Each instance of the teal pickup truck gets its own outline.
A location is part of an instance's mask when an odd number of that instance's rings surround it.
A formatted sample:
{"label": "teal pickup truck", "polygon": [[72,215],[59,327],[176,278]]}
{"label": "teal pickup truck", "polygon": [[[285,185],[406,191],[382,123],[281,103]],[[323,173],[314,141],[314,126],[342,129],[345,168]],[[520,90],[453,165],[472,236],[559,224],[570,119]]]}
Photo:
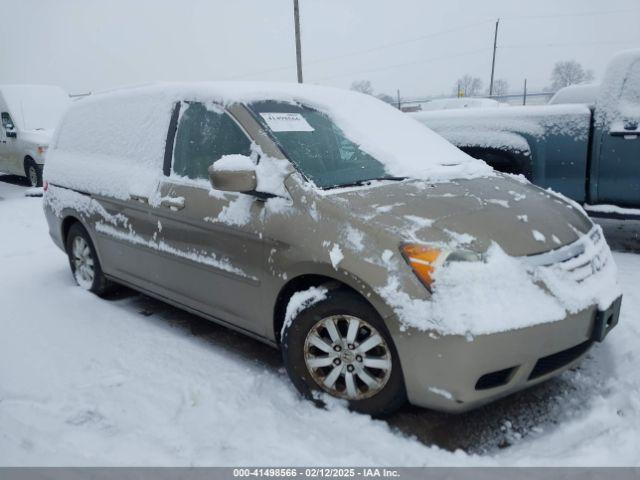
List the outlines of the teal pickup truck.
{"label": "teal pickup truck", "polygon": [[621,52],[610,62],[592,104],[576,104],[447,110],[412,113],[414,117],[470,155],[484,160],[498,170],[524,175],[535,184],[558,191],[580,203],[594,216],[625,217],[640,217],[640,49]]}

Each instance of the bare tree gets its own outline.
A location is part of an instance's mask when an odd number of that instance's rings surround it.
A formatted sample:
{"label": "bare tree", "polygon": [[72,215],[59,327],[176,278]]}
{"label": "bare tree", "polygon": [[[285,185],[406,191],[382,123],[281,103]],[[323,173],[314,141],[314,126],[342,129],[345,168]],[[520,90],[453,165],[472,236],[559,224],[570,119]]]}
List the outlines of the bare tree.
{"label": "bare tree", "polygon": [[479,94],[482,88],[482,80],[477,77],[473,77],[468,74],[466,74],[459,79],[454,86],[453,92],[455,96],[475,96]]}
{"label": "bare tree", "polygon": [[550,90],[554,92],[564,87],[575,84],[586,82],[593,80],[594,76],[592,70],[585,70],[581,64],[574,60],[570,60],[566,61],[560,61],[556,62],[551,74],[551,82]]}
{"label": "bare tree", "polygon": [[[505,95],[507,94],[509,90],[509,86],[508,82],[504,79],[496,79],[494,80],[493,89],[493,95],[496,96],[500,96]],[[488,88],[487,90],[487,94],[489,94]]]}
{"label": "bare tree", "polygon": [[393,105],[396,105],[396,100],[391,96],[384,93],[375,94],[374,90],[370,81],[366,80],[362,80],[358,81],[355,81],[351,84],[350,89],[358,92],[374,96],[380,100]]}
{"label": "bare tree", "polygon": [[370,81],[366,80],[362,80],[358,81],[354,81],[351,85],[350,89],[356,91],[370,95],[373,95],[374,91]]}

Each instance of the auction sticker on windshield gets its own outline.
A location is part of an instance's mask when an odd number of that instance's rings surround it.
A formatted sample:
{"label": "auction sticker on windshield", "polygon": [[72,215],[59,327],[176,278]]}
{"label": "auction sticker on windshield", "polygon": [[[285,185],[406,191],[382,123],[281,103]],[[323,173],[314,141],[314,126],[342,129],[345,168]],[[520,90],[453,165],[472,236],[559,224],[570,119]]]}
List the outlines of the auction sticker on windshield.
{"label": "auction sticker on windshield", "polygon": [[266,113],[260,113],[270,129],[274,132],[310,132],[315,130],[300,113],[284,113],[268,112]]}

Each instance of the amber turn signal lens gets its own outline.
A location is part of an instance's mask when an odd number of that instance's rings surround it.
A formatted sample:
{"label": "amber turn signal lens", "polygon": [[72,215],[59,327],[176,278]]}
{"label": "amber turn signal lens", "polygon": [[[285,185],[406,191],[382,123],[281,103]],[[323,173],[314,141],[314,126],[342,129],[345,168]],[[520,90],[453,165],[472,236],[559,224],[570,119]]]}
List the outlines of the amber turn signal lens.
{"label": "amber turn signal lens", "polygon": [[442,250],[424,245],[407,244],[400,247],[403,255],[418,277],[427,287],[431,287],[434,281],[433,275],[434,271],[443,252]]}

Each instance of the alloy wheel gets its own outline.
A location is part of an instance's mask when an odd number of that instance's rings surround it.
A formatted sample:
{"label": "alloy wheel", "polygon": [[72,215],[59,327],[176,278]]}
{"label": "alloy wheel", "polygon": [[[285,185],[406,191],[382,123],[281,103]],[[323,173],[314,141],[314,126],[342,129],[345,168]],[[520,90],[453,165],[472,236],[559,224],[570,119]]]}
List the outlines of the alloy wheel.
{"label": "alloy wheel", "polygon": [[304,356],[306,367],[314,380],[323,390],[334,396],[350,400],[360,400],[374,396],[383,389],[389,379],[392,369],[392,356],[388,345],[381,333],[373,326],[364,320],[350,315],[335,315],[319,320],[307,334],[304,345]]}
{"label": "alloy wheel", "polygon": [[74,267],[74,276],[78,285],[87,290],[90,290],[94,282],[95,274],[94,261],[90,246],[85,239],[77,235],[72,242],[72,259]]}
{"label": "alloy wheel", "polygon": [[38,173],[35,166],[31,165],[28,168],[28,172],[29,180],[31,187],[37,187],[38,185]]}

